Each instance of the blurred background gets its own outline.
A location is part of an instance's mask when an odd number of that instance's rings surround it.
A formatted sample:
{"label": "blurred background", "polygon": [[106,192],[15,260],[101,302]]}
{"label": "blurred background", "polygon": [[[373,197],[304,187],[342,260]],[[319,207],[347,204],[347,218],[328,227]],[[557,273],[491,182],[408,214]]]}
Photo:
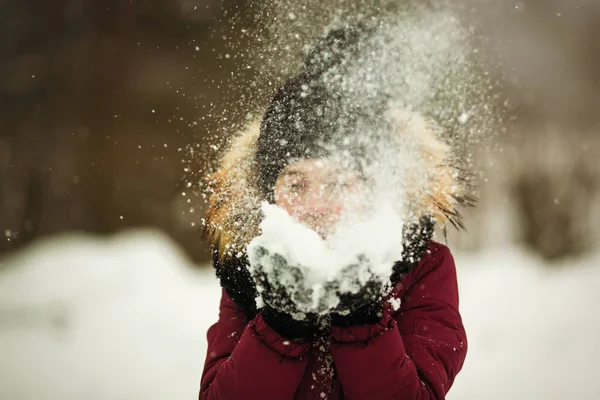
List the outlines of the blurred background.
{"label": "blurred background", "polygon": [[[0,253],[5,254],[42,237],[73,231],[106,234],[133,227],[156,227],[168,233],[197,262],[207,261],[207,251],[199,239],[204,202],[190,205],[183,193],[202,173],[190,177],[183,168],[198,172],[219,154],[213,151],[190,157],[189,148],[243,120],[246,111],[236,107],[238,99],[270,79],[248,66],[253,35],[264,25],[265,8],[247,0],[54,0],[0,1],[0,209]],[[498,240],[517,242],[551,260],[587,252],[598,238],[600,172],[597,157],[599,148],[600,68],[600,4],[594,1],[529,0],[525,1],[473,1],[462,4],[461,12],[484,29],[488,51],[500,56],[508,78],[502,87],[516,104],[514,127],[504,131],[499,128],[493,144],[480,147],[477,161],[485,171],[479,208],[470,213],[467,220],[470,236],[460,239],[458,244],[474,251]],[[259,110],[273,90],[262,90],[253,107]]]}
{"label": "blurred background", "polygon": [[[41,383],[38,389],[52,399],[133,398],[182,398],[195,393],[204,355],[204,331],[215,317],[219,291],[208,264],[208,250],[200,239],[205,202],[198,190],[201,177],[210,169],[222,150],[213,139],[225,137],[264,106],[285,73],[285,68],[267,70],[254,67],[274,60],[261,58],[263,32],[277,15],[289,15],[284,3],[243,0],[0,0],[0,353],[6,355],[0,365],[0,398],[31,399],[37,393],[27,377]],[[485,44],[481,50],[502,60],[490,74],[502,80],[502,96],[510,97],[514,106],[509,126],[497,126],[494,134],[472,150],[481,175],[479,207],[464,212],[468,233],[449,231],[449,241],[464,264],[462,295],[466,320],[472,324],[471,378],[486,387],[505,388],[489,396],[459,379],[456,398],[565,398],[594,398],[599,393],[574,377],[564,382],[564,392],[547,383],[561,378],[544,371],[556,347],[563,348],[565,363],[599,373],[597,344],[598,320],[589,305],[598,300],[593,284],[599,283],[600,193],[600,0],[470,0],[456,3],[456,10],[478,28]],[[376,1],[342,2],[353,12],[385,12]],[[170,353],[172,358],[145,356],[137,363],[130,361],[150,348]],[[164,373],[179,377],[180,387],[153,384]],[[60,371],[80,378],[83,387],[58,384],[65,378]],[[512,345],[498,346],[507,335],[522,344],[516,355]],[[516,361],[533,360],[525,370],[509,370]],[[274,51],[300,56],[300,46]],[[556,335],[531,347],[550,330]],[[140,364],[157,371],[142,375]],[[81,300],[84,294],[101,300],[89,302]],[[107,353],[120,359],[117,363],[104,359]],[[168,340],[161,332],[174,331]],[[480,369],[484,359],[491,369]],[[123,376],[125,370],[130,374],[126,385]],[[519,309],[518,317],[506,308]],[[506,391],[508,381],[515,392]]]}
{"label": "blurred background", "polygon": [[132,227],[156,227],[165,231],[184,247],[195,261],[207,260],[199,239],[200,225],[192,226],[189,218],[181,215],[190,208],[185,204],[184,150],[215,128],[209,115],[227,107],[227,97],[236,95],[235,86],[231,84],[231,72],[236,70],[235,61],[224,58],[232,41],[228,34],[243,27],[241,22],[233,24],[228,15],[238,18],[245,13],[234,11],[244,6],[245,1],[177,0],[127,1],[117,0],[46,0],[0,1],[0,222],[2,233],[0,252],[5,254],[39,238],[72,231],[106,234]]}

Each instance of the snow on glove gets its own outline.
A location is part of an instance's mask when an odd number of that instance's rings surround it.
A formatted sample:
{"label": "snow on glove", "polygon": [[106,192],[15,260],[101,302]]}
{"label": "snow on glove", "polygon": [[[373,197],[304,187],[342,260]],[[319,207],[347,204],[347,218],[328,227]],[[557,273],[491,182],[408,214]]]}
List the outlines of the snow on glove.
{"label": "snow on glove", "polygon": [[[361,285],[358,291],[346,291],[336,282],[340,302],[331,316],[332,324],[340,326],[348,326],[377,323],[381,319],[383,308],[382,301],[383,295],[389,284],[394,285],[421,260],[429,245],[432,237],[435,225],[435,218],[428,216],[423,216],[418,222],[405,226],[403,233],[403,244],[402,259],[394,264],[392,275],[389,282],[381,279],[370,271],[367,260],[359,256],[359,261],[346,268],[341,276],[353,277],[354,281],[353,286]],[[368,274],[367,278],[357,278],[364,270]],[[366,283],[361,284],[361,280]]]}
{"label": "snow on glove", "polygon": [[258,291],[262,298],[264,305],[262,311],[263,317],[268,324],[283,336],[292,339],[307,338],[313,333],[317,314],[305,312],[299,305],[307,304],[311,301],[312,290],[305,287],[305,273],[303,268],[289,264],[283,256],[264,247],[260,246],[254,249],[250,270]]}
{"label": "snow on glove", "polygon": [[420,218],[418,223],[413,223],[406,225],[403,230],[403,244],[402,259],[398,261],[394,264],[392,276],[390,278],[392,285],[396,284],[403,276],[418,264],[428,248],[432,238],[436,222],[434,217],[430,216],[424,216]]}
{"label": "snow on glove", "polygon": [[343,270],[341,276],[342,281],[332,283],[336,288],[340,301],[338,305],[331,314],[331,320],[333,325],[344,326],[349,326],[378,323],[382,316],[382,298],[384,291],[388,285],[388,281],[380,276],[375,275],[368,266],[368,262],[364,257],[358,256],[358,262],[347,267]]}

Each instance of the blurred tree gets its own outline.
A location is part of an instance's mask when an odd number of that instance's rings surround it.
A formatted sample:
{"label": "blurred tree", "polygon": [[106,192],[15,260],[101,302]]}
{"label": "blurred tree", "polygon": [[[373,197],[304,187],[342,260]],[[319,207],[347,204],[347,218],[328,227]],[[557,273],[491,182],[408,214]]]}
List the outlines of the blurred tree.
{"label": "blurred tree", "polygon": [[21,246],[40,236],[73,230],[107,233],[131,226],[156,226],[170,233],[186,247],[195,260],[206,256],[199,240],[199,225],[191,226],[189,217],[181,216],[189,205],[179,200],[184,186],[181,150],[215,127],[215,120],[195,123],[223,98],[222,86],[236,67],[235,62],[218,57],[234,39],[225,40],[218,32],[238,30],[224,14],[242,6],[244,1],[149,0],[145,1],[95,0],[28,0],[19,2],[0,1],[0,227],[4,237],[0,242],[0,252]]}
{"label": "blurred tree", "polygon": [[[207,253],[199,238],[203,203],[190,195],[183,169],[185,165],[195,173],[214,156],[201,146],[192,157],[184,149],[241,122],[248,110],[234,106],[244,103],[256,111],[271,92],[266,90],[251,98],[247,94],[262,87],[275,88],[277,67],[268,69],[272,74],[259,75],[259,68],[245,68],[251,39],[241,29],[262,25],[255,11],[264,3],[250,0],[0,0],[0,236],[0,253],[15,249],[43,236],[73,230],[108,234],[127,227],[152,226],[165,230],[187,250],[194,260],[206,260]],[[527,246],[548,258],[559,258],[591,248],[600,226],[588,218],[598,197],[600,172],[597,165],[600,96],[600,41],[600,4],[581,0],[529,0],[494,3],[477,0],[464,0],[463,10],[492,39],[488,49],[506,61],[498,75],[507,74],[506,95],[515,100],[518,130],[496,138],[508,150],[495,155],[494,164],[506,164],[501,178],[491,176],[482,196],[490,201],[472,219],[473,237],[482,238],[476,231],[493,230],[481,217],[498,215],[498,209],[512,205],[519,222],[511,227]],[[561,170],[554,169],[558,152],[547,150],[552,142],[564,153]],[[489,195],[494,181],[506,197]],[[252,60],[257,63],[275,63],[278,58],[265,60],[260,55]],[[356,2],[350,9],[359,10],[362,3]],[[560,140],[548,136],[558,130]],[[293,42],[292,48],[301,48],[301,42]],[[273,2],[284,8],[286,2]]]}
{"label": "blurred tree", "polygon": [[600,34],[600,4],[530,0],[519,3],[522,9],[511,12],[517,15],[512,20],[506,52],[510,59],[509,65],[514,68],[517,84],[513,86],[513,96],[519,99],[520,118],[514,136],[508,139],[509,145],[518,149],[518,159],[507,189],[516,207],[517,235],[527,247],[547,259],[554,260],[579,254],[592,249],[599,236],[598,224],[591,223],[593,206],[600,189],[600,170],[590,165],[590,157],[600,152],[598,140],[590,140],[590,135],[597,135],[600,101],[600,59],[596,37]]}

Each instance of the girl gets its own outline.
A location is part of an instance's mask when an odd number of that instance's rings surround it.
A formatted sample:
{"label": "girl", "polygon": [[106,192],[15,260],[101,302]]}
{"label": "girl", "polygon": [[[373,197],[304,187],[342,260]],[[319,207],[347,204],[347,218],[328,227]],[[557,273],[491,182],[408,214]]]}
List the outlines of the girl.
{"label": "girl", "polygon": [[[219,171],[211,179],[213,186],[205,233],[214,250],[214,264],[223,287],[219,319],[208,331],[208,348],[201,384],[199,399],[368,399],[385,400],[444,399],[466,358],[467,342],[458,307],[457,277],[453,258],[448,247],[431,240],[434,222],[461,224],[456,207],[469,203],[459,171],[449,163],[448,148],[433,135],[430,124],[416,114],[398,110],[383,112],[384,102],[370,102],[368,113],[354,102],[346,102],[325,87],[323,77],[328,73],[342,74],[360,49],[363,34],[356,30],[339,30],[332,32],[308,54],[303,71],[282,86],[270,104],[259,126],[252,126],[240,134],[223,160]],[[410,167],[407,182],[417,182],[406,196],[413,222],[404,225],[403,258],[394,264],[390,278],[391,288],[384,297],[375,281],[367,283],[358,293],[339,293],[341,302],[326,318],[326,323],[313,315],[299,320],[289,294],[272,276],[256,268],[250,273],[246,251],[248,243],[259,234],[260,202],[265,201],[278,205],[296,219],[325,237],[343,216],[365,206],[359,201],[347,201],[365,191],[365,178],[360,166],[354,168],[331,157],[331,148],[346,143],[345,138],[365,126],[374,126],[400,138],[396,143],[411,143],[422,157]],[[257,285],[261,288],[263,307],[257,307]],[[365,146],[356,145],[349,152],[361,155]],[[284,259],[274,269],[290,270]]]}

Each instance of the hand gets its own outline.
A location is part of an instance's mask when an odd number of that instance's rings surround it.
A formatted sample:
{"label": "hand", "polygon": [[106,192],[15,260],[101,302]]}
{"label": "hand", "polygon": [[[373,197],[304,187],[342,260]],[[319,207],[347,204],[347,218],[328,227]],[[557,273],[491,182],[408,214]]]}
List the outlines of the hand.
{"label": "hand", "polygon": [[284,256],[261,246],[254,248],[250,257],[250,270],[258,291],[262,298],[264,305],[262,312],[266,322],[283,336],[292,339],[308,338],[312,333],[316,322],[316,314],[307,311],[312,300],[312,289],[305,287],[305,269],[298,266],[290,265]]}
{"label": "hand", "polygon": [[390,279],[393,286],[408,272],[418,264],[430,245],[434,230],[436,221],[432,216],[424,216],[419,219],[418,223],[412,223],[405,226],[403,232],[403,244],[402,259],[396,262],[393,267],[393,272]]}
{"label": "hand", "polygon": [[338,305],[331,314],[331,320],[333,325],[344,326],[350,326],[377,323],[382,317],[382,298],[387,285],[386,281],[372,272],[368,266],[368,261],[363,257],[358,256],[358,262],[347,267],[343,270],[341,275],[343,283],[337,282],[331,283],[336,286],[338,296],[340,300]]}
{"label": "hand", "polygon": [[253,253],[250,258],[250,270],[258,291],[262,298],[263,302],[275,310],[296,316],[300,319],[303,313],[297,305],[306,303],[309,296],[308,292],[304,286],[304,282],[305,274],[303,269],[297,266],[290,265],[286,259],[280,254],[272,251],[262,246],[258,246],[253,249]]}

